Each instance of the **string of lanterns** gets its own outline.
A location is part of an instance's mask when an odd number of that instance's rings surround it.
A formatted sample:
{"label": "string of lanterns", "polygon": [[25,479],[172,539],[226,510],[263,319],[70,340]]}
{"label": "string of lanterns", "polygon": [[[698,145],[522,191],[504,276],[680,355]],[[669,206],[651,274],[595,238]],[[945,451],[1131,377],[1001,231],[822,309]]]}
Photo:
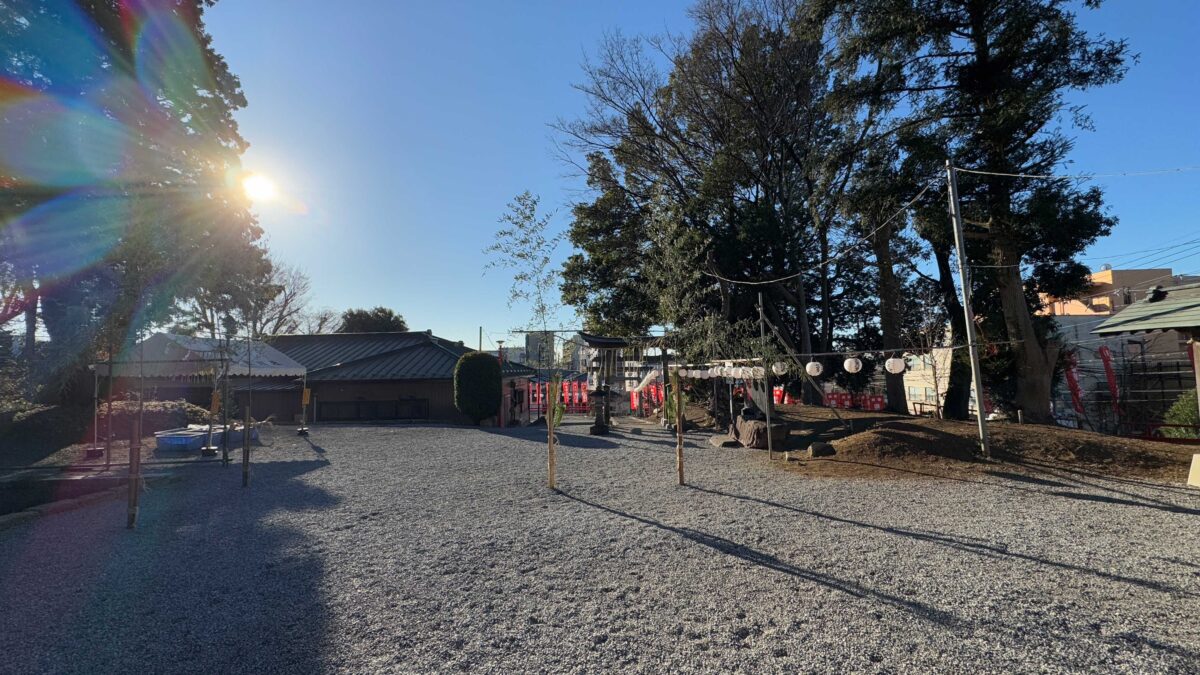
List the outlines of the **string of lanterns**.
{"label": "string of lanterns", "polygon": [[[766,368],[762,366],[714,366],[702,368],[676,368],[679,377],[697,379],[718,379],[725,378],[746,380],[753,379],[764,379],[766,375]],[[884,367],[889,374],[898,375],[904,373],[907,367],[905,359],[898,357],[892,357],[885,360]],[[859,373],[863,367],[863,361],[855,356],[849,356],[843,362],[843,368],[847,373],[854,374]],[[823,365],[817,361],[809,361],[804,368],[808,376],[815,378],[820,377],[824,371]],[[776,362],[771,367],[771,371],[774,375],[782,377],[789,372],[788,363]]]}

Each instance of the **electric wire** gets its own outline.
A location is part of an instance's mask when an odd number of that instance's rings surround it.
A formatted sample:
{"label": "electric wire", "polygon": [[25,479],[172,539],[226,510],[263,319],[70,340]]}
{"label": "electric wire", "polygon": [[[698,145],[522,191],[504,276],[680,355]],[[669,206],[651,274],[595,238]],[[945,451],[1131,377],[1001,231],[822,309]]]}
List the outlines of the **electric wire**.
{"label": "electric wire", "polygon": [[807,268],[786,276],[765,280],[739,280],[728,278],[711,271],[700,270],[702,274],[716,278],[726,282],[741,285],[771,285],[799,277],[806,271],[829,263],[841,258],[858,246],[869,241],[872,236],[888,225],[905,212],[939,182],[941,178],[935,178],[927,183],[916,196],[899,209],[880,225],[853,243],[845,246],[841,251],[822,261],[815,263]]}

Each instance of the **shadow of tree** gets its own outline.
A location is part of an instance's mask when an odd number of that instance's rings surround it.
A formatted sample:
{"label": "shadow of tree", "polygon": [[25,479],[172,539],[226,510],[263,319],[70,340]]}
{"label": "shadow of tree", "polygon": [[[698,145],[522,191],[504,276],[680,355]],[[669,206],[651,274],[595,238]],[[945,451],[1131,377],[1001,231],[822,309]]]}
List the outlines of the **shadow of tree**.
{"label": "shadow of tree", "polygon": [[1070,486],[1061,482],[1016,473],[990,470],[982,472],[987,475],[1012,481],[1052,487],[1058,487],[1065,488]]}
{"label": "shadow of tree", "polygon": [[709,494],[756,503],[766,506],[820,519],[909,538],[955,549],[993,559],[1011,558],[1113,581],[1125,583],[1160,592],[1196,597],[1200,597],[1200,593],[1171,586],[1159,582],[1107,572],[1069,563],[1061,562],[1009,550],[1005,545],[997,544],[974,538],[960,537],[925,531],[879,525],[812,511],[760,498],[724,492],[688,484],[689,489]]}
{"label": "shadow of tree", "polygon": [[1188,508],[1175,505],[1166,505],[1093,494],[1065,491],[1055,491],[1053,495],[1067,498],[1095,502],[1154,509],[1170,513],[1176,513],[1188,515],[1200,515],[1200,509]]}
{"label": "shadow of tree", "polygon": [[[116,503],[87,519],[87,510],[65,513],[9,535],[0,559],[0,612],[17,631],[13,636],[22,651],[6,648],[5,667],[26,672],[141,672],[152,670],[211,672],[316,672],[324,669],[328,616],[322,589],[326,567],[311,533],[278,521],[277,513],[329,510],[339,499],[302,479],[303,475],[329,465],[325,460],[255,462],[251,488],[240,488],[240,471],[200,472],[145,494],[137,530],[125,530],[122,506]],[[106,518],[98,528],[93,523],[100,514]]]}
{"label": "shadow of tree", "polygon": [[859,598],[869,599],[895,607],[919,618],[950,628],[962,627],[962,621],[952,614],[918,601],[904,598],[867,587],[855,581],[841,579],[819,572],[802,568],[771,555],[725,538],[690,528],[672,526],[650,518],[633,514],[600,504],[560,491],[561,495],[575,502],[630,520],[677,535],[723,554],[728,555],[758,566],[801,579]]}

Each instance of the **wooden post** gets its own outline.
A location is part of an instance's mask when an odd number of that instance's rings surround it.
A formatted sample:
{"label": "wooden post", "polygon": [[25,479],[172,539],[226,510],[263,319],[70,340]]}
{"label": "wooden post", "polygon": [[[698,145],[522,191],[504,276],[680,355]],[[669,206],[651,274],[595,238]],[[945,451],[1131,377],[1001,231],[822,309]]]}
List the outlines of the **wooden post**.
{"label": "wooden post", "polygon": [[105,464],[104,471],[109,471],[111,467],[112,416],[112,404],[114,380],[113,373],[113,364],[114,360],[113,349],[111,342],[108,347],[107,376],[106,415],[106,422],[105,426],[106,432],[104,449],[105,457]]}
{"label": "wooden post", "polygon": [[548,436],[547,440],[548,446],[547,464],[548,478],[548,487],[554,491],[556,488],[556,455],[555,438],[554,415],[553,407],[547,405],[547,409],[544,415],[546,419]]}
{"label": "wooden post", "polygon": [[144,395],[144,370],[142,364],[144,360],[144,342],[139,348],[138,414],[130,421],[131,434],[129,452],[129,467],[127,521],[127,529],[135,529],[138,517],[141,477],[140,477],[142,421],[142,415]]}
{"label": "wooden post", "polygon": [[247,326],[246,356],[247,370],[245,398],[243,437],[242,472],[242,485],[244,489],[250,486],[250,452],[252,379],[251,381],[252,367],[252,344],[250,334],[250,326]]}
{"label": "wooden post", "polygon": [[685,485],[684,472],[684,459],[683,454],[684,436],[683,425],[685,417],[683,413],[683,395],[681,383],[681,379],[676,371],[672,378],[673,382],[674,394],[676,402],[676,434],[677,438],[676,457],[678,484]]}
{"label": "wooden post", "polygon": [[222,439],[222,464],[226,467],[230,464],[229,445],[231,430],[229,413],[230,399],[229,383],[230,373],[229,351],[230,347],[230,339],[226,333],[222,356],[222,407],[221,405],[223,430]]}
{"label": "wooden post", "polygon": [[764,388],[765,396],[762,407],[765,413],[767,428],[767,440],[769,461],[773,461],[773,439],[771,414],[773,406],[773,393],[771,388],[770,367],[766,358],[766,346],[765,319],[762,293],[758,292],[758,308],[761,346],[763,350]]}

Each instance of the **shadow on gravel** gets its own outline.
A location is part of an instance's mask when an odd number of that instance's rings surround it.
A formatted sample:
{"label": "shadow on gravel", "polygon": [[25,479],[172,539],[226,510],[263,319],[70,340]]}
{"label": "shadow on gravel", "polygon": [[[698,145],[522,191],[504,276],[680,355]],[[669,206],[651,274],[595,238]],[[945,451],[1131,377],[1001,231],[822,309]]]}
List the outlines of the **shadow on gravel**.
{"label": "shadow on gravel", "polygon": [[1200,594],[1158,582],[1116,574],[1068,563],[1055,561],[1032,555],[1010,551],[1005,544],[990,543],[980,539],[947,535],[939,533],[877,525],[799,508],[764,499],[688,485],[690,489],[707,494],[751,502],[811,517],[914,539],[967,552],[996,560],[1012,558],[1137,586],[1164,593],[1179,594],[1196,597]]}
{"label": "shadow on gravel", "polygon": [[[560,426],[556,431],[560,446],[583,448],[610,449],[618,447],[618,443],[596,436],[564,432]],[[537,442],[546,444],[546,427],[514,427],[505,429],[482,427],[477,430],[495,435]],[[565,428],[579,429],[580,425],[571,425]]]}
{"label": "shadow on gravel", "polygon": [[1144,501],[1138,501],[1093,494],[1062,491],[1051,493],[1057,496],[1080,500],[1153,509],[1171,513],[1176,513],[1188,515],[1200,515],[1200,509],[1188,508],[1170,504],[1148,503]]}
{"label": "shadow on gravel", "polygon": [[322,457],[324,457],[326,450],[321,446],[314,443],[309,437],[305,436],[303,439],[310,447],[313,452]]}
{"label": "shadow on gravel", "polygon": [[1016,473],[1000,471],[989,471],[982,472],[990,476],[1007,480],[1050,487],[1066,488],[1070,487],[1068,484],[1060,482]]}
{"label": "shadow on gravel", "polygon": [[319,544],[304,524],[289,524],[290,514],[326,510],[338,503],[338,498],[302,479],[305,474],[329,465],[325,460],[255,462],[250,489],[242,489],[240,470],[192,473],[185,480],[145,492],[138,529],[126,531],[122,507],[86,509],[51,516],[20,530],[0,533],[0,622],[5,632],[4,666],[16,672],[318,672],[326,669],[323,658],[328,642],[328,612],[322,590],[327,572]]}
{"label": "shadow on gravel", "polygon": [[[632,433],[622,429],[612,428],[609,433],[625,441],[641,443],[648,445],[665,447],[669,452],[675,452],[676,442],[674,434],[668,435],[653,428],[647,433]],[[684,449],[704,449],[705,445],[692,442],[685,436]]]}
{"label": "shadow on gravel", "polygon": [[814,583],[860,598],[868,599],[892,606],[922,619],[951,629],[963,627],[963,622],[952,614],[923,603],[893,595],[867,587],[853,581],[841,579],[822,573],[798,567],[774,556],[724,538],[694,529],[668,525],[650,518],[629,513],[583,499],[561,491],[561,495],[575,502],[627,519],[677,535],[726,555],[732,556],[750,563]]}

